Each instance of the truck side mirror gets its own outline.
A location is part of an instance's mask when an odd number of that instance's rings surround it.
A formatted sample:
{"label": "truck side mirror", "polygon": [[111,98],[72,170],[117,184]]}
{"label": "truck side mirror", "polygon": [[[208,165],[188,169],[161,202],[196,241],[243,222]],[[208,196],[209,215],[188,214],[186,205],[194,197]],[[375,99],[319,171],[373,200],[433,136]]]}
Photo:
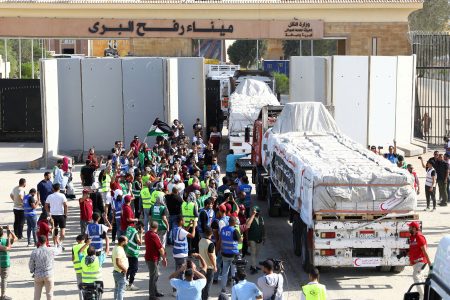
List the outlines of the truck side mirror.
{"label": "truck side mirror", "polygon": [[244,138],[246,143],[249,143],[250,141],[250,128],[247,126],[245,129],[245,138]]}

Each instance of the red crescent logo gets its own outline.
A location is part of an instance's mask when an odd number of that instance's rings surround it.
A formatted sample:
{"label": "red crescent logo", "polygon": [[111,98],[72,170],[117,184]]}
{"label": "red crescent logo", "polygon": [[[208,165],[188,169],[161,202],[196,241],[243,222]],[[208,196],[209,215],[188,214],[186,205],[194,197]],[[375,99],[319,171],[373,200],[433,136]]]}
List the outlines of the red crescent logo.
{"label": "red crescent logo", "polygon": [[388,210],[384,208],[384,204],[386,203],[382,203],[380,206],[381,210],[383,211]]}
{"label": "red crescent logo", "polygon": [[357,258],[356,258],[353,263],[354,263],[354,266],[358,267],[361,265],[357,262],[361,259]]}

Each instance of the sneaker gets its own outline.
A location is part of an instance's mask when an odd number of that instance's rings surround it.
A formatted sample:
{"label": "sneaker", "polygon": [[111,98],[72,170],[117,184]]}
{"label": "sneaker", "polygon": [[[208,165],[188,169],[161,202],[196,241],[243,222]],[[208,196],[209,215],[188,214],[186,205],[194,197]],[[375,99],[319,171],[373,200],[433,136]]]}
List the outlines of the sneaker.
{"label": "sneaker", "polygon": [[27,246],[30,247],[30,246],[34,246],[34,243],[28,242]]}
{"label": "sneaker", "polygon": [[172,294],[172,296],[176,298],[177,297],[177,293],[175,290]]}
{"label": "sneaker", "polygon": [[428,207],[423,210],[425,211],[430,211],[430,208]]}
{"label": "sneaker", "polygon": [[443,202],[441,202],[437,205],[442,206],[447,206],[447,203]]}
{"label": "sneaker", "polygon": [[128,290],[131,291],[135,291],[139,290],[139,288],[133,284],[129,285],[128,286]]}

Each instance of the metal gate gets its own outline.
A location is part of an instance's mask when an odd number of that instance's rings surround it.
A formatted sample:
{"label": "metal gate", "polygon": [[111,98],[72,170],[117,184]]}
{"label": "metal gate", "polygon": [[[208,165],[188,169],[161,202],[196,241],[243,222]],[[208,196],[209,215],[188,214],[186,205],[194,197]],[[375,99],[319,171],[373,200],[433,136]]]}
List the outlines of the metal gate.
{"label": "metal gate", "polygon": [[41,106],[40,80],[36,79],[0,79],[0,141],[5,142],[31,141],[38,142],[42,142],[42,129]]}
{"label": "metal gate", "polygon": [[413,53],[417,55],[417,78],[415,96],[415,106],[414,137],[425,140],[431,146],[438,146],[444,143],[443,138],[450,135],[450,34],[446,33],[433,34],[423,33],[410,33]]}

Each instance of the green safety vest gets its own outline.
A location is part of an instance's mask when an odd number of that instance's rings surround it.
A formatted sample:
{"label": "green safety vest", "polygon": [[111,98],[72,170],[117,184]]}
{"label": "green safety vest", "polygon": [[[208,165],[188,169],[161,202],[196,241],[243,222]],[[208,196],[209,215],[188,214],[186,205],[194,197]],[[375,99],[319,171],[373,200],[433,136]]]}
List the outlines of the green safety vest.
{"label": "green safety vest", "polygon": [[307,284],[302,287],[302,290],[305,296],[306,300],[326,300],[326,295],[325,286],[321,284]]}
{"label": "green safety vest", "polygon": [[[0,251],[0,267],[2,268],[6,268],[10,267],[10,258],[9,251]],[[0,244],[5,247],[7,246],[7,238],[0,238]]]}
{"label": "green safety vest", "polygon": [[195,220],[194,212],[195,210],[195,204],[192,202],[183,202],[181,209],[182,210],[182,214],[184,218],[184,226],[187,227],[188,227],[191,220]]}
{"label": "green safety vest", "polygon": [[96,281],[102,281],[102,277],[100,264],[99,259],[98,257],[95,257],[94,261],[90,265],[86,265],[85,261],[87,256],[86,256],[81,260],[82,276],[82,283],[93,283]]}
{"label": "green safety vest", "polygon": [[156,203],[156,199],[158,195],[158,194],[162,194],[162,196],[165,196],[165,193],[164,192],[155,190],[155,191],[152,192],[150,202],[151,206],[152,206]]}
{"label": "green safety vest", "polygon": [[[81,274],[82,272],[81,263],[79,259],[79,253],[80,249],[84,246],[84,243],[79,243],[81,244],[76,244],[72,247],[73,259],[73,263],[75,271],[77,274]],[[83,252],[83,253],[86,257],[87,253],[87,248],[89,247],[86,247]]]}
{"label": "green safety vest", "polygon": [[143,175],[142,178],[143,186],[146,186],[147,183],[150,179],[150,175]]}
{"label": "green safety vest", "polygon": [[128,192],[128,184],[122,183],[121,181],[120,185],[122,189],[123,193],[123,195],[124,195],[128,194],[129,190]]}
{"label": "green safety vest", "polygon": [[141,246],[136,243],[136,237],[138,233],[136,229],[134,227],[130,226],[126,229],[125,235],[128,239],[128,243],[125,247],[125,251],[128,257],[138,257],[140,251],[140,247]]}
{"label": "green safety vest", "polygon": [[141,190],[140,195],[142,203],[142,206],[144,209],[152,207],[151,206],[151,195],[148,187],[145,187]]}
{"label": "green safety vest", "polygon": [[111,177],[109,174],[105,174],[105,179],[102,181],[101,186],[101,191],[104,192],[108,192],[110,191],[110,187]]}
{"label": "green safety vest", "polygon": [[204,204],[205,200],[209,198],[210,197],[210,193],[207,194],[202,196],[197,199],[198,210],[199,209],[200,209],[204,208]]}
{"label": "green safety vest", "polygon": [[[242,241],[238,243],[238,250],[241,251],[243,247],[243,241]],[[240,227],[239,225],[235,225],[235,228],[240,235],[241,235]]]}
{"label": "green safety vest", "polygon": [[162,231],[167,230],[167,226],[166,225],[163,221],[163,214],[166,208],[165,206],[161,205],[154,205],[151,210],[151,217],[152,221],[156,221],[158,224],[158,231]]}
{"label": "green safety vest", "polygon": [[193,179],[194,178],[189,178],[188,182],[188,186],[192,185]]}
{"label": "green safety vest", "polygon": [[132,192],[135,198],[140,197],[140,193],[142,189],[136,189],[136,183],[139,183],[136,181],[134,181],[132,185]]}
{"label": "green safety vest", "polygon": [[207,187],[207,185],[205,181],[201,181],[200,183],[200,187],[203,189],[206,189]]}

